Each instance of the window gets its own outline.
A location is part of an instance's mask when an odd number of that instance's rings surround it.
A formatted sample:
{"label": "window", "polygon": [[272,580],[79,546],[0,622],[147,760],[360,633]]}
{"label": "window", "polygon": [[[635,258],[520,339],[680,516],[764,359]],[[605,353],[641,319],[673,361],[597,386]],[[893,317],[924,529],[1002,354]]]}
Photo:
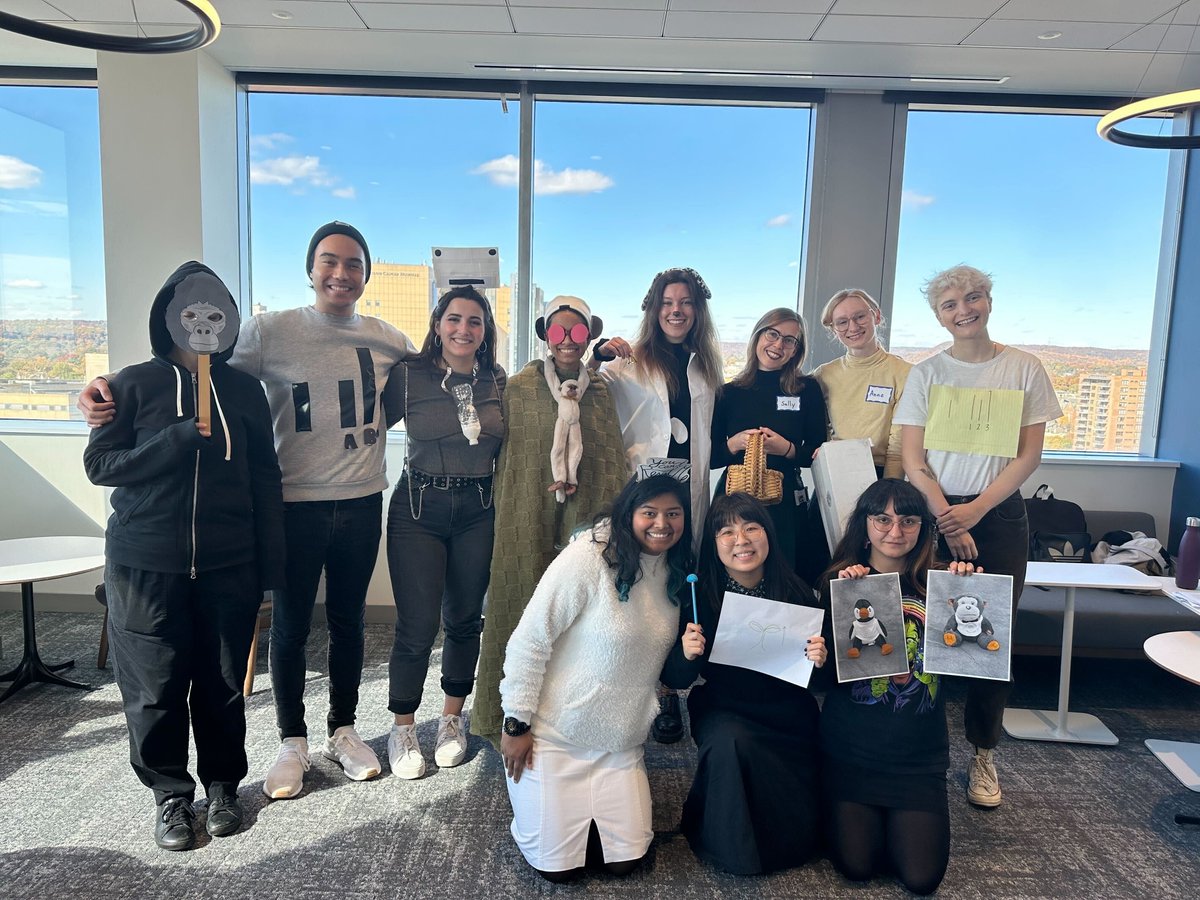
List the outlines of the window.
{"label": "window", "polygon": [[[947,341],[919,290],[923,281],[938,270],[964,261],[992,274],[995,282],[990,336],[1035,353],[1047,368],[1066,414],[1047,428],[1046,449],[1138,453],[1154,311],[1169,154],[1114,145],[1096,137],[1096,117],[1090,115],[912,110],[908,119],[891,344],[893,351],[916,362]],[[1120,415],[1111,399],[1120,397],[1136,410]]]}
{"label": "window", "polygon": [[435,292],[430,247],[499,247],[502,288],[490,292],[501,336],[498,358],[507,367],[517,240],[517,184],[518,102],[478,99],[255,92],[249,95],[250,233],[253,311],[278,310],[312,303],[302,260],[312,232],[334,218],[354,224],[369,243],[373,271],[357,310],[392,322],[419,347],[426,333]]}
{"label": "window", "polygon": [[108,370],[107,321],[103,260],[97,92],[92,88],[20,86],[1,86],[0,91],[0,420],[78,420],[74,400],[89,379]]}
{"label": "window", "polygon": [[534,304],[559,294],[580,295],[605,322],[605,334],[634,338],[641,315],[640,305],[655,273],[672,266],[693,266],[714,293],[711,307],[723,347],[728,378],[740,371],[749,334],[756,320],[772,307],[796,307],[807,179],[810,112],[808,107],[778,107],[548,101],[539,101],[536,116],[533,262]]}

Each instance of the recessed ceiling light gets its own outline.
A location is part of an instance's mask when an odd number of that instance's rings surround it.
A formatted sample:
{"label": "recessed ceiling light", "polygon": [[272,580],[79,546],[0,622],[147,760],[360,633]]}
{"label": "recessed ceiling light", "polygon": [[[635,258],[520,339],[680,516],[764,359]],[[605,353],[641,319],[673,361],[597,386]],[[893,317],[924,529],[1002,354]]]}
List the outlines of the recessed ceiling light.
{"label": "recessed ceiling light", "polygon": [[293,19],[293,14],[285,10],[275,10],[270,14],[276,19],[285,21]]}
{"label": "recessed ceiling light", "polygon": [[1059,31],[1048,31],[1037,35],[1037,39],[1043,41],[1051,41],[1062,37],[1063,33]]}

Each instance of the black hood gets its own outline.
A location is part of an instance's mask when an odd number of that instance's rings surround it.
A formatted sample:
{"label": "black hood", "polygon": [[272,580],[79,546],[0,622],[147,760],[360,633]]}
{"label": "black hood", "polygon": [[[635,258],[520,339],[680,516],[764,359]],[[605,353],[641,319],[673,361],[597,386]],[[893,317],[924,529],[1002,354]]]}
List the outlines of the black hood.
{"label": "black hood", "polygon": [[[240,321],[237,305],[228,289],[216,274],[204,264],[193,260],[180,265],[166,280],[153,301],[149,321],[149,334],[154,355],[165,359],[177,345],[177,337],[186,340],[189,334],[179,322],[179,311],[170,309],[179,288],[188,279],[198,275],[188,286],[188,301],[195,303],[204,303],[216,308],[220,326],[210,340],[219,342],[219,349],[211,353],[212,360],[227,360],[236,342]],[[170,323],[169,316],[175,320]]]}

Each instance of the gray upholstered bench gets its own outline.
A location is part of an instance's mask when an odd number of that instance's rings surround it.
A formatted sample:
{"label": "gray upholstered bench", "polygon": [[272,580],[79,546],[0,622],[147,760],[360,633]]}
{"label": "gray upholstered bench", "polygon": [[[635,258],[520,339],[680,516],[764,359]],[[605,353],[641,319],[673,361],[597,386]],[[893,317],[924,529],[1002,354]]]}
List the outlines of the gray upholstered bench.
{"label": "gray upholstered bench", "polygon": [[[1165,595],[1128,594],[1117,591],[1081,588],[1076,591],[1073,656],[1143,658],[1142,643],[1152,635],[1165,632],[1200,628],[1200,618]],[[1015,653],[1058,656],[1061,652],[1064,588],[1046,590],[1026,585],[1019,603],[1015,628]],[[1094,542],[1112,530],[1139,531],[1155,537],[1154,518],[1147,513],[1103,510],[1085,510],[1086,524]]]}

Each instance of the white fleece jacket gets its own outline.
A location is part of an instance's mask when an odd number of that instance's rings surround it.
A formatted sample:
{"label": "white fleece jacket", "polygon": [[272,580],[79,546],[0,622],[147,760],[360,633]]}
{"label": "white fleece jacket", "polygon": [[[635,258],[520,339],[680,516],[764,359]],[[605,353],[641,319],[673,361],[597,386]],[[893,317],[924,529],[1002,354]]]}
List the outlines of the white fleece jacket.
{"label": "white fleece jacket", "polygon": [[655,688],[665,660],[679,633],[679,611],[667,595],[668,567],[665,556],[642,556],[642,574],[625,602],[619,601],[613,571],[601,557],[602,545],[593,542],[591,532],[582,532],[547,568],[507,645],[503,679],[499,686],[505,715],[527,722],[543,721],[571,743],[592,750],[621,751],[642,743],[657,711]]}

